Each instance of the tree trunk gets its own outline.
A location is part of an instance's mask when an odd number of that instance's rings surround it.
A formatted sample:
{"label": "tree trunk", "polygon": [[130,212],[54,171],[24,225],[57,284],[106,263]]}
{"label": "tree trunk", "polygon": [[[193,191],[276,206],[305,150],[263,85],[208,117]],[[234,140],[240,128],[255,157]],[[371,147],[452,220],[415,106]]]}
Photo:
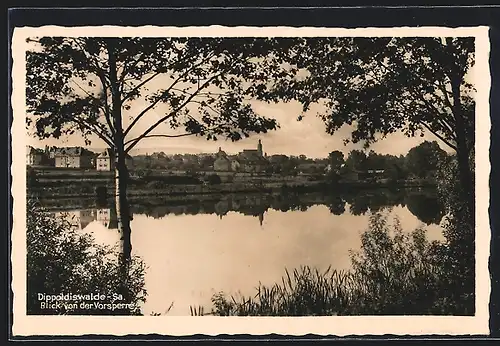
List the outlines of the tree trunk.
{"label": "tree trunk", "polygon": [[469,159],[470,149],[467,142],[465,124],[462,113],[460,97],[460,88],[461,80],[457,78],[457,79],[451,81],[453,98],[453,113],[456,125],[457,147],[457,156],[460,182],[462,187],[462,192],[464,200],[467,203],[468,209],[472,216],[474,215],[475,205],[474,182],[470,166]]}
{"label": "tree trunk", "polygon": [[128,171],[126,165],[125,159],[124,140],[121,107],[121,100],[118,82],[115,49],[115,40],[110,38],[107,42],[108,48],[108,55],[110,86],[112,101],[112,116],[115,135],[114,136],[115,180],[115,198],[116,210],[118,221],[118,229],[121,235],[121,251],[122,259],[124,263],[128,262],[131,256],[131,242],[130,213],[127,198]]}
{"label": "tree trunk", "polygon": [[118,84],[115,45],[115,39],[112,38],[107,40],[110,87],[112,102],[112,115],[114,131],[115,184],[115,202],[117,218],[117,224],[120,235],[121,274],[122,278],[121,287],[117,287],[124,299],[124,303],[131,303],[130,290],[128,286],[129,278],[129,272],[132,246],[131,243],[130,211],[127,199],[128,171],[125,160],[124,139],[121,108],[121,97]]}
{"label": "tree trunk", "polygon": [[131,257],[131,252],[132,248],[131,241],[130,212],[127,198],[128,170],[125,161],[125,155],[117,153],[116,155],[115,170],[115,204],[116,208],[118,229],[121,235],[120,242],[120,250],[123,262],[128,262]]}

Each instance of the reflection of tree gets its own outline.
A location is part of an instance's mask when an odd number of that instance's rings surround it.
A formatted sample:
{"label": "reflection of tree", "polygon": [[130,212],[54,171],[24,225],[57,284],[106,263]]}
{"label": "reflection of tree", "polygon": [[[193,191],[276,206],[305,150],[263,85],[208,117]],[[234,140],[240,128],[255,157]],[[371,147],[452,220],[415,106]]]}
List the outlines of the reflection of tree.
{"label": "reflection of tree", "polygon": [[427,195],[422,193],[414,193],[406,196],[406,204],[409,211],[414,215],[421,221],[427,224],[439,224],[444,215],[444,209],[442,204],[441,204],[436,196]]}
{"label": "reflection of tree", "polygon": [[[271,209],[283,212],[294,211],[306,211],[313,205],[326,205],[332,214],[340,215],[346,212],[345,203],[349,204],[351,214],[356,215],[362,215],[369,211],[374,212],[385,210],[393,206],[411,204],[407,208],[425,223],[439,222],[443,212],[432,193],[426,198],[416,196],[423,193],[401,189],[361,189],[359,190],[339,190],[328,193],[318,192],[301,193],[296,191],[284,191],[279,194],[237,194],[207,195],[196,198],[190,196],[188,200],[181,196],[177,197],[139,198],[131,200],[132,214],[142,214],[158,219],[170,215],[182,215],[215,214],[221,216],[226,215],[230,212],[236,212],[244,215],[258,217]],[[117,228],[112,224],[116,224],[116,211],[113,207],[114,203],[107,203],[104,208],[112,215],[107,220],[106,227]],[[72,204],[73,209],[79,208]]]}
{"label": "reflection of tree", "polygon": [[343,200],[341,196],[333,196],[332,198],[328,200],[328,207],[331,213],[335,215],[341,215],[345,213],[345,206],[346,202]]}
{"label": "reflection of tree", "polygon": [[350,205],[350,212],[354,215],[362,215],[369,211],[374,212],[381,211],[397,205],[404,205],[404,198],[407,191],[401,190],[380,189],[376,190],[362,190],[355,192],[348,193],[345,195],[345,199]]}
{"label": "reflection of tree", "polygon": [[365,195],[359,195],[350,201],[350,210],[351,214],[356,215],[362,215],[366,213],[369,209],[369,196]]}

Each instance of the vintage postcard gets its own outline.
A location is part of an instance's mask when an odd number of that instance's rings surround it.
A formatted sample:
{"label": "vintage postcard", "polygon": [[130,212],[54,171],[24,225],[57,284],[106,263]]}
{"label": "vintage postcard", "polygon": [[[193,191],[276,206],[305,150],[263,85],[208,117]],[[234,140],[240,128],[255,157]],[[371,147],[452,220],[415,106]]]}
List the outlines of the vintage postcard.
{"label": "vintage postcard", "polygon": [[490,284],[488,269],[490,230],[488,214],[489,178],[489,93],[490,88],[488,28],[393,28],[343,29],[268,27],[65,27],[15,28],[12,43],[13,66],[12,189],[14,204],[12,243],[13,335],[157,334],[178,336],[197,334],[375,335],[488,334]]}

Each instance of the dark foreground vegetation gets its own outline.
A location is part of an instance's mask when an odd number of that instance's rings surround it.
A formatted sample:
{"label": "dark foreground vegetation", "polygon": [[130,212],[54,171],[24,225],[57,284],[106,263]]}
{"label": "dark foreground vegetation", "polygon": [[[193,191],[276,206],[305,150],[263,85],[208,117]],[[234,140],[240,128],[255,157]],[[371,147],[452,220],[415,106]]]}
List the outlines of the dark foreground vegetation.
{"label": "dark foreground vegetation", "polygon": [[[119,262],[116,249],[96,243],[91,235],[80,232],[68,221],[53,218],[47,213],[34,201],[29,201],[27,207],[28,212],[27,217],[27,315],[57,315],[61,314],[82,315],[140,315],[140,304],[145,301],[146,295],[144,284],[145,263],[139,258],[133,256],[126,272]],[[94,294],[105,295],[104,299],[99,299],[84,297],[69,297],[69,294],[78,295],[87,295]],[[56,298],[49,306],[41,304],[51,295],[56,296],[62,295],[62,299]],[[129,291],[124,295],[118,289],[124,281]]]}

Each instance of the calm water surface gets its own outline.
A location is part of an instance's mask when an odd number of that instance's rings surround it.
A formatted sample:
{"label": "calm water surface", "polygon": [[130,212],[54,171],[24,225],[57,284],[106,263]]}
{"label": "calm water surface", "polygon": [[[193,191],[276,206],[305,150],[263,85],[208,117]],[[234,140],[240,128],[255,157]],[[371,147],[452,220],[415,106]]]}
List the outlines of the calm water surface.
{"label": "calm water surface", "polygon": [[[430,240],[442,240],[442,229],[439,224],[443,214],[432,193],[399,191],[388,197],[379,192],[347,197],[334,197],[315,194],[293,195],[255,195],[218,197],[203,201],[200,197],[182,201],[170,201],[165,198],[132,201],[133,219],[131,223],[133,252],[144,260],[148,267],[145,280],[148,294],[147,301],[143,307],[143,313],[147,315],[153,312],[164,313],[173,302],[169,315],[190,315],[189,305],[204,306],[206,311],[210,309],[212,295],[217,292],[254,294],[258,282],[268,286],[280,281],[285,268],[291,269],[306,265],[325,270],[329,266],[338,269],[350,269],[349,250],[358,250],[360,246],[360,234],[367,229],[370,214],[375,211],[386,213],[391,221],[395,217],[399,218],[404,230],[409,231],[425,225]],[[119,241],[119,235],[115,227],[115,214],[113,209],[106,206],[72,207],[68,201],[59,201],[59,205],[52,204],[49,208],[57,215],[72,218],[83,231],[92,233],[97,242],[113,245]]]}

